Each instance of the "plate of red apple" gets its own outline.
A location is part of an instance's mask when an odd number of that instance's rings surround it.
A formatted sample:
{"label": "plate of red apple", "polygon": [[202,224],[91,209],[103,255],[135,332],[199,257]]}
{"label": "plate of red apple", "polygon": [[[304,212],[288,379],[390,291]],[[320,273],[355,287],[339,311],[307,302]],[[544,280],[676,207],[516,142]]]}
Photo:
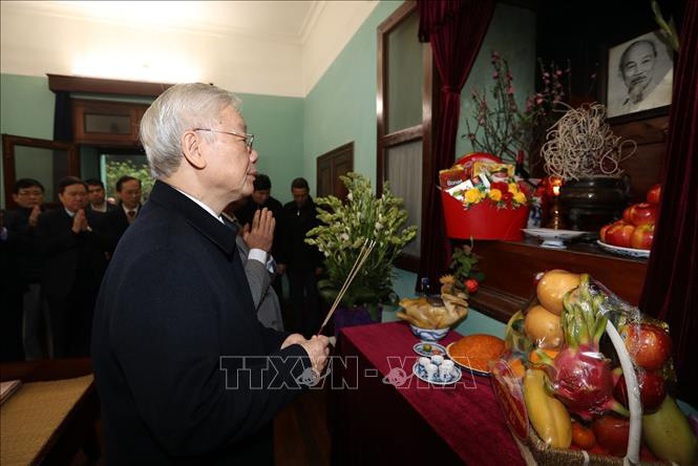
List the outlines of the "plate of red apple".
{"label": "plate of red apple", "polygon": [[625,256],[636,258],[645,258],[649,257],[650,250],[646,250],[630,248],[615,246],[605,243],[599,240],[597,242],[601,248],[610,252]]}
{"label": "plate of red apple", "polygon": [[659,205],[659,200],[661,189],[660,185],[655,185],[647,193],[647,202],[632,204],[623,211],[623,218],[602,227],[599,234],[600,238],[598,242],[599,246],[610,252],[625,256],[637,258],[645,258],[649,257]]}

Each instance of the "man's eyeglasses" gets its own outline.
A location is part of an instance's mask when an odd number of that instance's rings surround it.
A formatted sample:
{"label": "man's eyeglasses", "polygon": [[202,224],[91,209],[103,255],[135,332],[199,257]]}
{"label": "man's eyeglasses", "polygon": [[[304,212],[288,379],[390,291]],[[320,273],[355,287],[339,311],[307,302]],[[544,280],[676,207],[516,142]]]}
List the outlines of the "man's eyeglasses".
{"label": "man's eyeglasses", "polygon": [[251,152],[253,147],[253,143],[255,138],[254,134],[247,134],[230,131],[217,130],[205,128],[194,128],[193,131],[205,131],[210,132],[227,134],[242,138],[249,152]]}

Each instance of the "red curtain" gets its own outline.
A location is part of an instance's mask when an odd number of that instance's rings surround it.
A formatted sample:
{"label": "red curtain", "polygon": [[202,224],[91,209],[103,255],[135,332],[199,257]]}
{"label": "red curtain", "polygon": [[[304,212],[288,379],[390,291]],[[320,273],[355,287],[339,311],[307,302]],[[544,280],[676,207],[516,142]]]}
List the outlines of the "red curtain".
{"label": "red curtain", "polygon": [[688,0],[683,17],[680,39],[680,49],[675,68],[672,101],[670,109],[668,142],[663,174],[662,196],[659,217],[640,306],[642,311],[669,323],[673,339],[673,354],[678,377],[678,397],[698,407],[698,364],[696,360],[698,335],[698,0]]}
{"label": "red curtain", "polygon": [[433,149],[434,171],[431,175],[430,188],[426,194],[427,198],[425,221],[431,228],[424,230],[421,242],[421,259],[418,277],[428,277],[432,284],[437,284],[439,278],[447,269],[447,255],[449,251],[444,230],[442,207],[438,190],[438,170],[448,168],[453,164],[460,109],[460,92],[473,65],[490,22],[494,8],[494,0],[417,0],[420,18],[419,35],[421,41],[431,43],[434,58],[442,84],[438,113],[434,116],[435,126],[435,135]]}

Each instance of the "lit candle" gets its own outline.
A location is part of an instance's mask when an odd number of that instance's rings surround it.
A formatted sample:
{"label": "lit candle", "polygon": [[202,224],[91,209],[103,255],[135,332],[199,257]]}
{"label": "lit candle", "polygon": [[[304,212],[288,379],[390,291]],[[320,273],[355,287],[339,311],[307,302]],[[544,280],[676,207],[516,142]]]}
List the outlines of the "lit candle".
{"label": "lit candle", "polygon": [[558,185],[553,185],[552,189],[553,193],[554,196],[558,196],[560,192],[560,186]]}

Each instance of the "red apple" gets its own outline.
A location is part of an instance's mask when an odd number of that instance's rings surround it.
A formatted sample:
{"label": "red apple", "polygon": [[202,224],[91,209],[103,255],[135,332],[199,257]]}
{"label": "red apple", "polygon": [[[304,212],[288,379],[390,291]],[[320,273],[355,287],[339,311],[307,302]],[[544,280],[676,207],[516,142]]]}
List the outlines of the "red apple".
{"label": "red apple", "polygon": [[658,205],[660,200],[661,192],[661,185],[659,184],[655,184],[647,193],[647,202],[651,204]]}
{"label": "red apple", "polygon": [[625,222],[629,224],[632,224],[631,215],[631,207],[633,206],[630,206],[625,209],[624,208],[622,219]]}
{"label": "red apple", "polygon": [[[630,223],[637,226],[648,224],[654,224],[657,216],[657,209],[656,205],[645,203],[639,203],[630,206],[627,210],[629,209],[629,213]],[[625,211],[624,213],[624,219],[625,217]]]}
{"label": "red apple", "polygon": [[[643,414],[651,413],[659,408],[666,395],[666,389],[664,380],[662,376],[642,369],[638,369],[637,374],[637,378],[640,389],[640,399],[643,409]],[[620,402],[627,408],[628,404],[627,389],[624,375],[621,375],[614,389],[614,398]]]}
{"label": "red apple", "polygon": [[636,227],[633,232],[630,239],[630,246],[631,248],[647,250],[651,249],[652,243],[653,242],[654,224],[648,224],[642,225]]}
{"label": "red apple", "polygon": [[672,342],[668,332],[659,326],[647,323],[638,324],[629,324],[623,329],[622,334],[627,349],[635,364],[649,371],[657,370],[663,367],[671,355]]}
{"label": "red apple", "polygon": [[625,222],[625,221],[621,219],[622,220],[617,220],[608,224],[603,226],[600,230],[599,236],[602,242],[609,244],[610,244],[606,239],[606,235],[608,230],[615,225],[620,224],[629,224],[629,222]]}
{"label": "red apple", "polygon": [[618,222],[618,223],[611,225],[605,234],[607,244],[623,247],[630,247],[630,240],[635,227],[634,225],[625,223]]}
{"label": "red apple", "polygon": [[607,414],[593,421],[592,428],[598,444],[606,450],[610,455],[617,456],[625,456],[629,437],[629,419],[612,414]]}

